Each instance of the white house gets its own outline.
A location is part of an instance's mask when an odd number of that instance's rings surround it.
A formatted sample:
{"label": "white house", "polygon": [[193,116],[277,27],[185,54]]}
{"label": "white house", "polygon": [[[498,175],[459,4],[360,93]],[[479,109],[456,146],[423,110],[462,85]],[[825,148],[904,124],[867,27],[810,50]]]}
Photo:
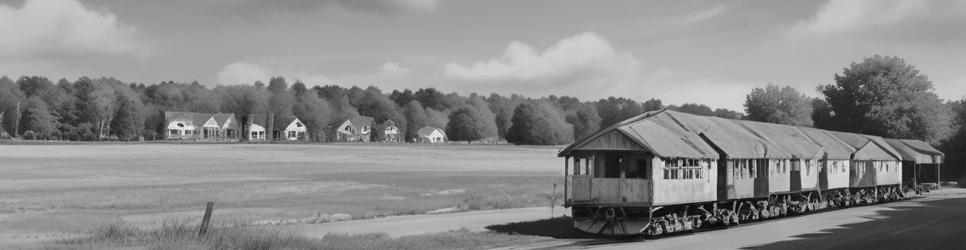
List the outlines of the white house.
{"label": "white house", "polygon": [[[280,136],[276,139],[280,140],[283,138],[290,141],[299,140],[307,140],[306,131],[307,131],[306,127],[298,118],[294,117],[290,117],[282,120],[282,124],[278,124],[280,125],[285,124],[284,130],[280,130]],[[277,126],[280,128],[283,126]]]}
{"label": "white house", "polygon": [[253,114],[249,116],[248,124],[248,141],[257,141],[266,140],[266,133],[267,117],[263,114]]}
{"label": "white house", "polygon": [[163,133],[166,139],[171,140],[238,140],[237,123],[233,114],[223,113],[205,113],[183,112],[176,112],[164,111],[165,123],[165,129]]}
{"label": "white house", "polygon": [[420,128],[417,133],[419,142],[428,143],[443,143],[447,141],[447,137],[444,131],[438,128],[426,126],[427,127]]}
{"label": "white house", "polygon": [[401,142],[401,138],[399,129],[393,120],[387,120],[377,127],[381,128],[382,134],[380,139],[385,142]]}
{"label": "white house", "polygon": [[334,133],[334,141],[345,142],[369,142],[371,137],[373,118],[364,116],[358,116],[346,120],[336,127]]}

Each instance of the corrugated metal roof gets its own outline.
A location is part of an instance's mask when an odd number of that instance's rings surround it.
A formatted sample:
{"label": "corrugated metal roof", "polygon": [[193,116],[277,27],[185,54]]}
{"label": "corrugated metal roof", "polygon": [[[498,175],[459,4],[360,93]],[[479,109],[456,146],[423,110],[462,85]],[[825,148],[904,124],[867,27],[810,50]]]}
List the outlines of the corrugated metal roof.
{"label": "corrugated metal roof", "polygon": [[747,128],[740,125],[740,121],[716,117],[701,116],[673,111],[664,111],[687,130],[697,135],[703,135],[708,138],[711,142],[730,158],[743,159],[763,158],[780,159],[784,159],[793,158],[793,154],[784,148],[772,142],[767,141],[753,133]]}
{"label": "corrugated metal roof", "polygon": [[812,140],[801,131],[794,126],[776,124],[751,121],[735,121],[746,128],[754,134],[773,144],[777,145],[785,151],[789,153],[796,158],[801,159],[819,159],[823,158],[824,151],[822,146]]}
{"label": "corrugated metal roof", "polygon": [[671,116],[667,113],[656,113],[652,117],[633,123],[618,127],[617,130],[645,147],[656,155],[668,157],[701,158],[720,158],[714,149],[704,142],[700,136],[683,129],[680,125],[673,121]]}
{"label": "corrugated metal roof", "polygon": [[909,149],[917,153],[917,157],[914,158],[916,163],[923,164],[939,164],[943,163],[944,159],[944,153],[934,148],[930,145],[924,141],[903,139],[904,140],[895,140],[900,142]]}
{"label": "corrugated metal roof", "polygon": [[851,147],[844,142],[831,135],[826,131],[808,127],[796,127],[813,141],[822,147],[828,158],[835,160],[846,160],[850,159],[852,154],[857,150]]}
{"label": "corrugated metal roof", "polygon": [[927,154],[945,156],[940,150],[936,149],[927,143],[919,140],[901,139],[901,141],[911,148],[913,149]]}
{"label": "corrugated metal roof", "polygon": [[[782,159],[796,158],[805,159],[817,159],[825,157],[838,160],[854,159],[859,160],[900,160],[910,154],[899,152],[908,148],[930,157],[933,162],[941,161],[942,153],[923,142],[911,140],[901,140],[903,147],[893,147],[891,141],[877,136],[823,130],[809,127],[803,127],[702,116],[667,110],[650,112],[622,121],[570,145],[561,151],[558,156],[566,156],[583,149],[590,151],[603,146],[613,150],[648,151],[663,157],[708,158],[718,158],[720,152],[734,159],[752,159],[759,158]],[[626,140],[616,135],[626,136]],[[633,145],[631,141],[640,145]]]}
{"label": "corrugated metal roof", "polygon": [[[558,155],[563,156],[570,155],[573,151],[590,150],[597,145],[622,145],[623,143],[616,142],[615,135],[619,135],[640,145],[639,147],[625,147],[619,150],[637,151],[644,150],[649,151],[658,156],[667,157],[699,158],[710,159],[715,159],[719,157],[713,148],[702,140],[699,135],[687,130],[678,123],[665,111],[652,111],[614,124],[570,145],[561,151]],[[602,140],[610,140],[606,142],[598,142]]]}
{"label": "corrugated metal roof", "polygon": [[838,138],[850,146],[856,149],[852,158],[856,160],[888,160],[892,161],[897,160],[901,160],[901,155],[880,137],[876,136],[834,131],[828,131],[828,133]]}

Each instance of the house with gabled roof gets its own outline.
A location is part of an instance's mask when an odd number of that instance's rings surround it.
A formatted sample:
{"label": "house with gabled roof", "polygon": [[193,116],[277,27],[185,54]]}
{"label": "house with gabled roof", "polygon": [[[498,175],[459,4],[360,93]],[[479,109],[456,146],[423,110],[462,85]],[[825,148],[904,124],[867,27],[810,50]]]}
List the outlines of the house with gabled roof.
{"label": "house with gabled roof", "polygon": [[233,114],[219,113],[174,112],[169,111],[164,112],[165,120],[165,132],[164,130],[165,139],[172,140],[238,140],[237,136],[238,126]]}
{"label": "house with gabled roof", "polygon": [[447,140],[446,132],[439,128],[427,126],[420,128],[417,132],[418,137],[416,141],[424,143],[445,143]]}
{"label": "house with gabled roof", "polygon": [[402,142],[402,138],[401,133],[394,120],[388,119],[376,126],[377,130],[380,131],[379,140],[383,142]]}
{"label": "house with gabled roof", "polygon": [[372,134],[372,127],[374,119],[372,117],[362,116],[355,116],[338,123],[339,125],[334,128],[332,140],[339,142],[370,142]]}
{"label": "house with gabled roof", "polygon": [[266,130],[267,132],[268,121],[267,123],[268,117],[264,114],[250,114],[248,117],[248,131],[246,136],[249,141],[263,141],[267,139]]}
{"label": "house with gabled roof", "polygon": [[295,116],[291,116],[283,118],[280,119],[276,119],[274,129],[275,127],[274,136],[275,140],[286,140],[290,141],[303,140],[307,140],[308,138],[306,133],[307,129],[304,123]]}

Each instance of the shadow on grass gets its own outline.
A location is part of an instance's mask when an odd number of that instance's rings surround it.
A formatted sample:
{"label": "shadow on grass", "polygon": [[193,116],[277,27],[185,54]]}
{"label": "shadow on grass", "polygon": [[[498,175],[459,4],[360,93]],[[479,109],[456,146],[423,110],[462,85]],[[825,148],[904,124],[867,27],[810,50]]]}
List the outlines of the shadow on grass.
{"label": "shadow on grass", "polygon": [[966,246],[963,242],[966,237],[966,199],[961,198],[922,202],[926,206],[918,207],[894,207],[894,210],[890,209],[878,211],[878,217],[864,222],[842,225],[838,227],[795,236],[790,240],[755,246],[748,247],[744,249],[962,249]]}
{"label": "shadow on grass", "polygon": [[569,217],[557,217],[553,218],[539,220],[487,226],[486,229],[499,233],[528,235],[533,236],[549,237],[559,239],[595,239],[594,235],[588,234],[573,227],[573,219]]}

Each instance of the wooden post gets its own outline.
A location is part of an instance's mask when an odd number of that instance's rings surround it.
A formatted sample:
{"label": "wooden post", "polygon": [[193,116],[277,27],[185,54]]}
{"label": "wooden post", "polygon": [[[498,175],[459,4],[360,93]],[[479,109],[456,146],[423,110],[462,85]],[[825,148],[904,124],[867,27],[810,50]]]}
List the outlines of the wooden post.
{"label": "wooden post", "polygon": [[912,162],[912,186],[913,190],[914,190],[919,187],[919,163]]}
{"label": "wooden post", "polygon": [[942,164],[936,164],[937,167],[936,171],[937,175],[937,189],[940,189],[941,187],[941,168]]}
{"label": "wooden post", "polygon": [[565,166],[564,187],[564,205],[566,208],[567,202],[568,204],[569,190],[568,188],[569,186],[568,182],[569,178],[569,166],[570,156],[566,156],[565,159]]}
{"label": "wooden post", "polygon": [[207,202],[205,212],[200,229],[199,230],[199,236],[203,236],[206,234],[211,216],[212,214],[213,206],[214,202]]}

